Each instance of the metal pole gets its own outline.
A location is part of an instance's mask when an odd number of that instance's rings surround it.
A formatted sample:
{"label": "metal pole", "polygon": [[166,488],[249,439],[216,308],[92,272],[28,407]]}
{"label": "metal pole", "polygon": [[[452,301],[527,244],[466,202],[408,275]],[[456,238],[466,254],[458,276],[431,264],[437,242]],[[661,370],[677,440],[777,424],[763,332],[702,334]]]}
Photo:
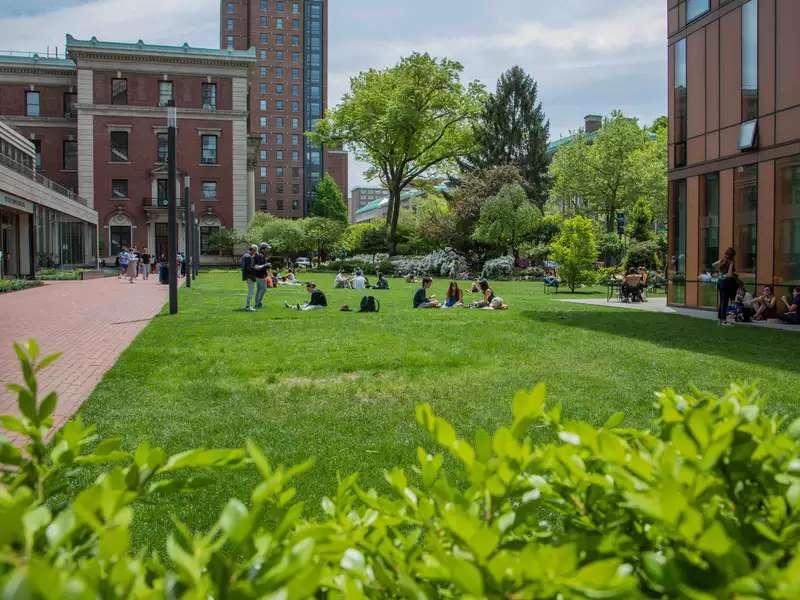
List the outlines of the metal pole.
{"label": "metal pole", "polygon": [[193,225],[191,221],[191,217],[189,200],[190,186],[190,178],[187,174],[184,179],[185,188],[184,189],[184,206],[185,228],[185,240],[184,263],[186,287],[191,288],[192,275],[191,268],[191,262],[192,252],[190,251]]}
{"label": "metal pole", "polygon": [[192,250],[194,258],[193,263],[194,276],[196,279],[199,274],[200,243],[199,221],[196,216],[197,214],[196,207],[193,202],[192,207],[193,239],[193,246]]}
{"label": "metal pole", "polygon": [[176,167],[176,134],[177,116],[174,101],[169,101],[167,109],[168,117],[168,158],[167,162],[168,172],[168,252],[169,298],[170,314],[178,314],[178,296],[177,289],[178,285],[177,268],[177,242],[178,232],[177,228]]}

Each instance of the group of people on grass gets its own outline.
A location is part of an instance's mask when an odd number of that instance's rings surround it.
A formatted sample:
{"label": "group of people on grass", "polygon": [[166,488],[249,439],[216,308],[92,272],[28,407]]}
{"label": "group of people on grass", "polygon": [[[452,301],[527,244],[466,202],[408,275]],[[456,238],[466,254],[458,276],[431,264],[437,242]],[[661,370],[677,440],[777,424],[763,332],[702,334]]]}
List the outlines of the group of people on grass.
{"label": "group of people on grass", "polygon": [[253,311],[263,308],[263,299],[268,288],[275,288],[281,285],[297,286],[301,285],[296,276],[294,270],[290,268],[285,275],[280,275],[277,271],[272,269],[272,265],[268,261],[270,246],[263,241],[260,245],[251,245],[248,250],[241,258],[240,263],[242,279],[247,285],[247,296],[244,311]]}
{"label": "group of people on grass", "polygon": [[761,294],[754,298],[737,275],[735,264],[736,251],[732,248],[727,248],[720,259],[712,265],[718,271],[719,277],[717,282],[718,294],[718,318],[720,325],[727,325],[732,321],[765,321],[769,319],[779,319],[786,323],[800,325],[800,286],[794,287],[790,296],[777,297],[772,286],[766,285],[761,288]]}
{"label": "group of people on grass", "polygon": [[377,273],[377,281],[375,285],[371,285],[368,279],[361,270],[355,270],[352,276],[346,275],[343,270],[339,270],[334,281],[334,288],[341,289],[364,289],[389,290],[389,283],[385,276],[380,272]]}
{"label": "group of people on grass", "polygon": [[497,296],[486,280],[476,280],[470,289],[470,293],[481,294],[481,298],[475,302],[464,304],[464,294],[456,281],[450,281],[443,303],[434,295],[428,295],[428,290],[432,287],[433,279],[427,276],[422,278],[421,286],[413,296],[413,308],[430,309],[462,307],[469,308],[477,308],[491,310],[504,310],[509,309],[501,297]]}

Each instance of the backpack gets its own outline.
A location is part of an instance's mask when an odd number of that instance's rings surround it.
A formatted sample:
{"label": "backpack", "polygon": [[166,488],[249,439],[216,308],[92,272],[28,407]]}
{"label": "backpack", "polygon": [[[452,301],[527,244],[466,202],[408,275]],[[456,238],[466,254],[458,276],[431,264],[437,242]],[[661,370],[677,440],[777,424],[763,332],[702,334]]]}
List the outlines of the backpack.
{"label": "backpack", "polygon": [[364,296],[361,301],[360,306],[360,312],[365,313],[369,312],[373,312],[377,313],[380,309],[380,305],[376,298],[372,296]]}

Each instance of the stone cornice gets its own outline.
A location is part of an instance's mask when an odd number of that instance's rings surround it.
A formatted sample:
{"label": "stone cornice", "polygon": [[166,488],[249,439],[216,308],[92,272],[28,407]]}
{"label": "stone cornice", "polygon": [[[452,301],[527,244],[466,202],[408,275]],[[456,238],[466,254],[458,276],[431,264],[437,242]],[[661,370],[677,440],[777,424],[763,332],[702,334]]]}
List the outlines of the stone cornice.
{"label": "stone cornice", "polygon": [[221,58],[197,56],[173,56],[156,54],[86,52],[70,48],[70,56],[74,58],[78,69],[88,68],[93,70],[152,71],[162,72],[166,69],[178,73],[184,73],[193,74],[198,73],[233,77],[238,76],[247,77],[249,71],[255,67],[256,63],[255,59]]}
{"label": "stone cornice", "polygon": [[[162,107],[139,106],[129,105],[124,106],[116,105],[79,105],[78,109],[80,113],[101,116],[107,116],[139,118],[155,118],[166,119],[166,109]],[[247,119],[247,111],[228,111],[224,110],[206,111],[199,108],[177,108],[178,119],[185,119],[219,121],[235,121]]]}
{"label": "stone cornice", "polygon": [[17,127],[33,127],[60,128],[77,128],[77,119],[67,119],[55,117],[37,117],[15,116],[9,116],[5,115],[1,118]]}

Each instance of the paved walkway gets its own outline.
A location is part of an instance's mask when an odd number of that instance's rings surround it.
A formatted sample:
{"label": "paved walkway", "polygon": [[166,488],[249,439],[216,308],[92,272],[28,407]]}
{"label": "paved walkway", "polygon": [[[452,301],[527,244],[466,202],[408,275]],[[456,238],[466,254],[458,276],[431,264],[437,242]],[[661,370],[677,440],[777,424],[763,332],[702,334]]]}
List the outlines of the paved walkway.
{"label": "paved walkway", "polygon": [[16,397],[5,389],[5,383],[21,382],[21,374],[11,342],[23,342],[30,338],[36,339],[44,354],[63,352],[61,359],[41,373],[40,382],[41,397],[54,388],[59,394],[59,402],[55,415],[55,423],[59,428],[88,397],[105,373],[116,361],[120,354],[159,311],[168,298],[168,288],[157,284],[153,277],[148,281],[137,280],[134,284],[113,277],[86,281],[53,282],[41,287],[0,295],[0,414],[17,414]]}
{"label": "paved walkway", "polygon": [[[611,307],[655,313],[672,314],[707,320],[716,320],[717,316],[715,311],[675,307],[668,306],[665,297],[651,299],[645,303],[624,303],[617,300],[608,301],[596,298],[590,299],[577,299],[561,300],[569,303],[596,306]],[[765,322],[737,323],[736,326],[776,329],[796,332],[800,331],[800,326],[788,325],[776,319]]]}

